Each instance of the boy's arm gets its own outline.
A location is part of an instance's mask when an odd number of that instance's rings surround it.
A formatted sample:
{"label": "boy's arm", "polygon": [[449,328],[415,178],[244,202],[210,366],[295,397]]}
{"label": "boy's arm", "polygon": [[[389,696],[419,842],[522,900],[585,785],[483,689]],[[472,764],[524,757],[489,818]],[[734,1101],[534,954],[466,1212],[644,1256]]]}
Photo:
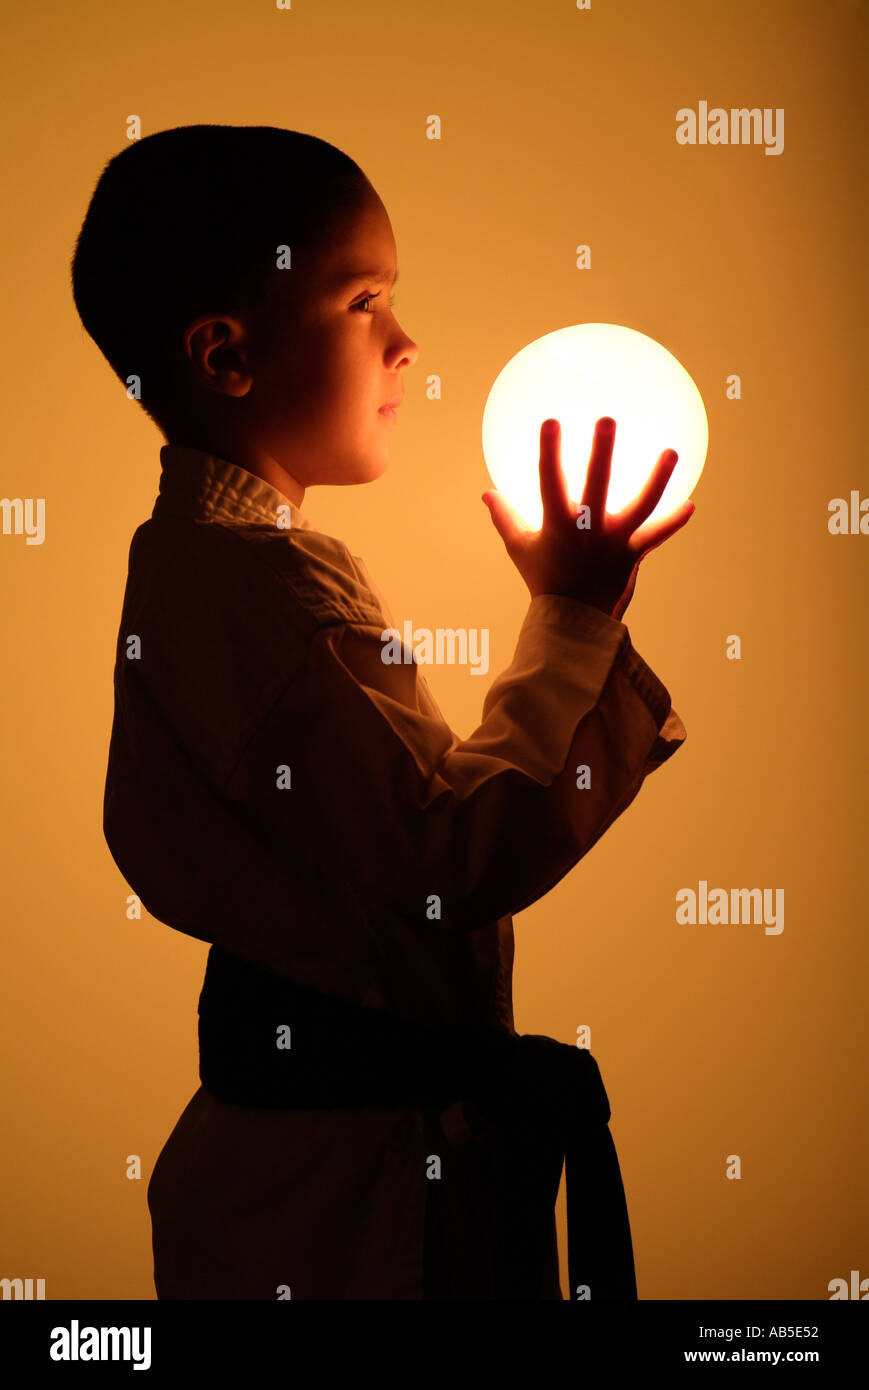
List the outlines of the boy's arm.
{"label": "boy's arm", "polygon": [[646,776],[680,746],[687,734],[664,686],[633,648],[626,625],[583,603],[560,595],[539,595],[530,602],[511,665],[493,682],[484,701],[482,722],[469,738],[457,741],[428,697],[416,664],[385,664],[380,630],[350,623],[318,628],[309,641],[305,663],[263,721],[221,790],[260,825],[273,849],[290,865],[309,850],[350,883],[371,911],[391,909],[424,923],[432,894],[441,899],[440,929],[470,929],[527,907],[559,881],[632,801]]}

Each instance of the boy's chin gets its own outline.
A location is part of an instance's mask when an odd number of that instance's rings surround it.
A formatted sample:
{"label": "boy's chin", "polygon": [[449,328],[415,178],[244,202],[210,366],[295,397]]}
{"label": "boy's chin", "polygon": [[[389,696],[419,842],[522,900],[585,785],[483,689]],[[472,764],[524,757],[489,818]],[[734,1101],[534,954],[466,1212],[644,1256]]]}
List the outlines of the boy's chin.
{"label": "boy's chin", "polygon": [[363,461],[358,476],[353,480],[360,483],[373,481],[378,478],[388,469],[390,462],[388,447],[379,453],[373,452]]}
{"label": "boy's chin", "polygon": [[365,453],[359,452],[339,460],[333,459],[325,465],[321,460],[321,466],[316,475],[307,477],[307,486],[348,486],[362,484],[376,480],[386,471],[390,462],[388,450],[379,451],[373,449]]}
{"label": "boy's chin", "polygon": [[310,479],[308,486],[352,486],[372,482],[381,476],[389,466],[389,457],[370,458],[356,462],[351,466],[328,472],[319,477]]}

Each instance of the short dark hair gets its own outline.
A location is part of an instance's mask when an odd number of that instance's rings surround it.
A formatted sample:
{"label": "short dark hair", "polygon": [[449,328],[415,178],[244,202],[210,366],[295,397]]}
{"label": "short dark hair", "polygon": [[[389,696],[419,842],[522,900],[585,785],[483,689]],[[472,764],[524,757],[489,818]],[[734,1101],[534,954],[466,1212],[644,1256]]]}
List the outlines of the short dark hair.
{"label": "short dark hair", "polygon": [[337,147],[313,135],[275,127],[201,124],[167,129],[137,140],[107,163],[98,181],[77,240],[71,268],[73,298],[83,324],[124,384],[131,374],[140,378],[142,406],[160,424],[180,357],[180,334],[196,314],[256,309],[286,283],[276,265],[277,246],[290,245],[293,268],[297,251],[311,250],[327,235],[334,216],[354,204],[370,184],[360,167]]}

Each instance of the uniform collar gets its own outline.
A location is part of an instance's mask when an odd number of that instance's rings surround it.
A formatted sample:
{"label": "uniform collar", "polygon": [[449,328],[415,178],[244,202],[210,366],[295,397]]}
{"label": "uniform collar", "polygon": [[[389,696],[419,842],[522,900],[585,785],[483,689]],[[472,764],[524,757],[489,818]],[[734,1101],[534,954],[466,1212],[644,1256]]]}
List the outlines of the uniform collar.
{"label": "uniform collar", "polygon": [[285,529],[313,529],[309,521],[292,501],[264,480],[236,464],[194,447],[167,444],[160,449],[161,470],[159,493],[152,514],[155,518],[167,514],[187,516],[192,519],[220,522],[235,521],[253,525],[260,524],[275,527],[279,508],[290,508],[289,524]]}

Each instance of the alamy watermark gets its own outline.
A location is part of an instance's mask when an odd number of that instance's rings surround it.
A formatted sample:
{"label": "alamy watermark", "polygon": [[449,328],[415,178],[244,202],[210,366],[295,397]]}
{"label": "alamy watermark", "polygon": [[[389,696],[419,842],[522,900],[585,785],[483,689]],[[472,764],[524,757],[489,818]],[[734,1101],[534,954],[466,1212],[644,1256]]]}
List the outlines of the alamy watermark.
{"label": "alamy watermark", "polygon": [[780,935],[784,926],[784,890],[780,888],[714,888],[709,890],[707,880],[699,880],[698,892],[688,887],[679,889],[676,894],[677,903],[676,922],[683,925],[712,925],[751,924],[764,925],[765,935]]}
{"label": "alamy watermark", "polygon": [[765,155],[779,155],[783,152],[784,136],[784,108],[733,108],[709,107],[705,100],[700,100],[697,113],[691,108],[680,108],[676,113],[677,126],[675,138],[680,145],[764,144]]}
{"label": "alamy watermark", "polygon": [[57,1361],[132,1361],[134,1370],[148,1370],[151,1365],[151,1327],[105,1327],[87,1326],[80,1328],[78,1320],[73,1318],[69,1327],[59,1326],[53,1328],[50,1334],[52,1341],[49,1350],[50,1359]]}
{"label": "alamy watermark", "polygon": [[382,647],[381,658],[384,664],[396,664],[425,663],[470,665],[470,675],[485,675],[489,668],[489,629],[438,628],[433,631],[427,628],[414,629],[410,620],[403,623],[403,635],[395,628],[385,628],[381,634]]}
{"label": "alamy watermark", "polygon": [[40,545],[44,542],[45,528],[45,498],[14,498],[2,497],[0,501],[0,515],[2,515],[2,534],[26,535],[25,545]]}

